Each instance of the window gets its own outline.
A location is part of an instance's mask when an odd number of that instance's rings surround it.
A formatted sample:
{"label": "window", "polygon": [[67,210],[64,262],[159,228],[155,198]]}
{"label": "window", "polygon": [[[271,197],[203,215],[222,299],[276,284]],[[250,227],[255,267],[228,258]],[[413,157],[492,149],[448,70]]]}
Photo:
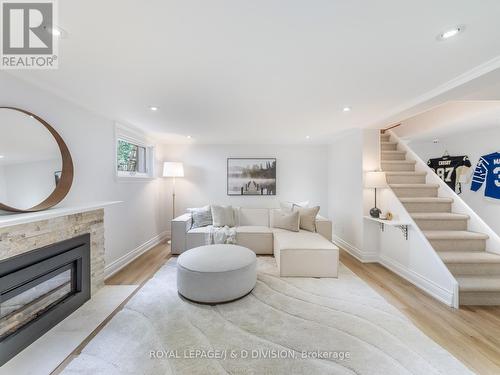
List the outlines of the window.
{"label": "window", "polygon": [[154,147],[147,144],[146,139],[141,135],[132,130],[117,125],[116,130],[116,173],[118,178],[153,178]]}

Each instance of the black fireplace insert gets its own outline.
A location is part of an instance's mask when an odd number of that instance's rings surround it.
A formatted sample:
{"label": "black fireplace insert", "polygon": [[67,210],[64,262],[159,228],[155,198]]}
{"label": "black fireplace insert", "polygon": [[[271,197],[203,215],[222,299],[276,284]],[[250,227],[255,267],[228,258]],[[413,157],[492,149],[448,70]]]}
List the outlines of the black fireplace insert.
{"label": "black fireplace insert", "polygon": [[73,312],[90,298],[90,234],[85,234],[0,261],[0,366],[17,354]]}

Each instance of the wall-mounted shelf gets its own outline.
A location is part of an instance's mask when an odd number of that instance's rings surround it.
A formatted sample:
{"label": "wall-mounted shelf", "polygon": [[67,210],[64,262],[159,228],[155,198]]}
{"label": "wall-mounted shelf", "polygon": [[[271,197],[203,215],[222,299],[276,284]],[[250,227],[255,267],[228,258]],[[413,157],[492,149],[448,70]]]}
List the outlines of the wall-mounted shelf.
{"label": "wall-mounted shelf", "polygon": [[406,240],[408,240],[408,228],[411,224],[412,223],[395,220],[386,220],[370,217],[372,216],[364,216],[365,221],[366,220],[371,221],[378,223],[382,232],[384,231],[386,225],[399,228],[402,232],[405,239]]}

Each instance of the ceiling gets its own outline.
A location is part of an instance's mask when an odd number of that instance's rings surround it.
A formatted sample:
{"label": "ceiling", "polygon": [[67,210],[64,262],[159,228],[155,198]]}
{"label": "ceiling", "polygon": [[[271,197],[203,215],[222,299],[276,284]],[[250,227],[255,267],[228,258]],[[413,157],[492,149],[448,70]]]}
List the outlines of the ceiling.
{"label": "ceiling", "polygon": [[[416,1],[384,0],[377,1],[359,0],[253,0],[150,0],[143,2],[132,0],[73,0],[59,2],[59,24],[69,35],[60,42],[59,70],[50,71],[19,71],[14,74],[70,99],[107,117],[154,133],[167,142],[230,143],[323,143],[334,133],[353,127],[367,127],[384,121],[395,113],[415,104],[438,87],[500,55],[500,2],[496,0],[471,1],[467,0]],[[442,31],[460,24],[466,24],[466,31],[447,41],[437,41],[436,36]],[[342,112],[343,106],[352,106],[352,112]],[[160,107],[155,113],[147,108],[152,105]]]}
{"label": "ceiling", "polygon": [[402,121],[400,126],[394,129],[400,137],[414,141],[423,140],[427,141],[444,136],[447,136],[465,131],[476,130],[488,128],[500,128],[500,101],[453,101],[444,104]]}

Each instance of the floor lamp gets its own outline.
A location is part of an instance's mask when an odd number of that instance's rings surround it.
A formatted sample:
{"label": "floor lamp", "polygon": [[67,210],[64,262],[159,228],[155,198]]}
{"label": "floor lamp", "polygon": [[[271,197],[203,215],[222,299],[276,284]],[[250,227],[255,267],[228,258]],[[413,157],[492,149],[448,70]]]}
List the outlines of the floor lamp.
{"label": "floor lamp", "polygon": [[184,170],[182,162],[164,162],[163,169],[163,177],[169,177],[173,178],[172,197],[172,221],[175,217],[175,196],[176,198],[175,187],[176,177],[184,177]]}

